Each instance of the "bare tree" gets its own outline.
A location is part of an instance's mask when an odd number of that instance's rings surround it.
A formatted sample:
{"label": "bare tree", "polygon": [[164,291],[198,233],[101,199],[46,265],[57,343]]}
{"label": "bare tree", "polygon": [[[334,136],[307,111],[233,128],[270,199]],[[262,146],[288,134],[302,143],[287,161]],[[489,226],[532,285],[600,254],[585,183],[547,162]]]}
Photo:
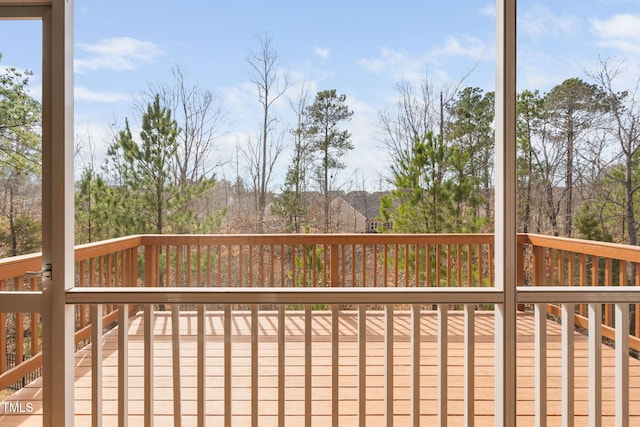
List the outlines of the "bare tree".
{"label": "bare tree", "polygon": [[637,237],[638,227],[635,212],[635,195],[640,188],[633,176],[638,167],[638,153],[640,149],[640,77],[636,82],[632,90],[616,91],[614,87],[617,79],[623,71],[621,63],[611,67],[606,61],[601,59],[596,69],[589,73],[602,92],[604,92],[610,126],[606,130],[611,140],[618,142],[620,149],[620,154],[624,170],[623,179],[626,227],[628,231],[628,241],[630,245],[638,245]]}
{"label": "bare tree", "polygon": [[305,127],[305,113],[309,97],[308,89],[303,86],[297,100],[289,100],[292,111],[296,117],[296,123],[294,128],[290,129],[290,133],[293,144],[293,148],[289,166],[286,172],[284,184],[280,195],[276,199],[271,211],[286,221],[285,230],[299,233],[307,213],[307,205],[304,195],[310,177],[308,171],[312,161],[312,154]]}
{"label": "bare tree", "polygon": [[282,134],[270,137],[270,142],[265,153],[260,137],[256,138],[247,137],[245,142],[239,149],[244,159],[248,174],[251,181],[251,188],[253,192],[254,198],[256,218],[256,232],[264,232],[264,215],[267,201],[268,185],[270,183],[276,161],[285,148],[286,144],[285,140]]}
{"label": "bare tree", "polygon": [[415,88],[409,81],[402,81],[395,86],[400,98],[393,109],[382,111],[379,115],[379,125],[382,132],[382,142],[392,160],[399,158],[412,147],[415,140],[423,137],[427,132],[435,130],[439,122],[439,112],[437,96],[431,82],[427,78],[420,84],[419,94]]}
{"label": "bare tree", "polygon": [[253,153],[254,160],[259,163],[250,165],[253,169],[252,174],[256,176],[257,198],[257,210],[260,220],[261,232],[264,227],[264,212],[267,201],[267,193],[273,167],[284,146],[277,141],[272,141],[272,133],[277,120],[272,111],[273,104],[282,97],[291,85],[288,76],[278,71],[278,53],[272,44],[271,36],[267,33],[257,37],[260,46],[258,52],[251,52],[248,58],[252,81],[258,90],[258,100],[262,109],[262,118],[260,138],[252,146],[248,144],[247,151],[252,152],[258,147],[261,153]]}
{"label": "bare tree", "polygon": [[466,78],[474,68],[455,83],[446,85],[438,89],[434,85],[427,74],[418,87],[405,79],[396,85],[396,90],[399,98],[394,107],[383,111],[379,115],[379,127],[381,131],[381,141],[392,163],[399,161],[411,150],[415,142],[424,138],[430,131],[435,135],[440,135],[444,138],[445,108],[454,98]]}
{"label": "bare tree", "polygon": [[173,177],[177,185],[181,185],[196,182],[202,177],[211,178],[218,164],[212,160],[211,155],[215,148],[215,140],[224,133],[220,130],[226,121],[226,112],[222,101],[214,92],[189,83],[184,71],[178,66],[174,66],[171,70],[173,80],[169,83],[163,83],[155,85],[150,84],[140,103],[141,107],[145,108],[149,100],[158,94],[162,105],[170,110],[182,130],[178,136],[178,147],[173,160]]}

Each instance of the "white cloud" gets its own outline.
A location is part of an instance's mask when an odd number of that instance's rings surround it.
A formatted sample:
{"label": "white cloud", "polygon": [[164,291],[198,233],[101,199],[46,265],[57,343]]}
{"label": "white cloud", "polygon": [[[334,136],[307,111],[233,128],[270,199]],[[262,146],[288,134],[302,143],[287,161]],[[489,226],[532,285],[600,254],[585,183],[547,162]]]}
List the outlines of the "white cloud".
{"label": "white cloud", "polygon": [[378,57],[370,58],[363,58],[358,61],[369,72],[387,74],[396,80],[400,80],[404,79],[413,81],[421,79],[424,75],[424,66],[427,58],[422,57],[413,57],[405,52],[398,51],[388,48],[380,48]]}
{"label": "white cloud", "polygon": [[[349,107],[354,113],[352,120],[343,125],[352,133],[352,142],[354,145],[354,150],[347,153],[343,159],[348,167],[344,174],[354,171],[359,171],[367,175],[371,186],[377,181],[378,176],[382,175],[388,167],[386,154],[379,146],[379,140],[378,113],[377,109],[369,104],[354,97],[350,97],[347,101]],[[362,183],[351,182],[346,185],[345,191],[353,190]],[[341,179],[348,179],[346,175],[341,175]]]}
{"label": "white cloud", "polygon": [[477,38],[467,36],[462,38],[450,37],[441,45],[433,47],[430,51],[423,54],[414,56],[402,51],[398,51],[388,48],[381,48],[377,57],[359,59],[360,64],[370,72],[386,74],[397,81],[404,80],[415,82],[422,81],[429,64],[429,74],[447,76],[445,63],[450,60],[461,59],[468,59],[476,63],[485,60],[492,60],[494,47]]}
{"label": "white cloud", "polygon": [[76,179],[79,179],[83,168],[90,167],[98,167],[103,163],[107,156],[107,150],[114,137],[114,128],[110,127],[105,123],[92,120],[76,122],[74,126],[75,142],[75,171]]}
{"label": "white cloud", "polygon": [[555,37],[576,37],[582,33],[580,21],[576,16],[568,15],[561,16],[553,14],[546,6],[536,5],[531,8],[522,12],[518,20],[518,30],[523,34],[533,38],[541,38],[550,36]]}
{"label": "white cloud", "polygon": [[443,45],[432,50],[431,55],[438,57],[466,57],[473,60],[480,60],[486,53],[489,49],[484,42],[476,38],[467,36],[462,41],[454,37],[449,37]]}
{"label": "white cloud", "polygon": [[85,87],[81,86],[75,86],[74,89],[74,98],[78,101],[97,102],[112,103],[131,100],[131,96],[124,93],[116,92],[109,92],[95,91]]}
{"label": "white cloud", "polygon": [[596,34],[601,40],[597,43],[601,46],[615,49],[628,54],[640,54],[640,15],[624,14],[617,14],[607,20],[599,20],[595,19],[591,23]]}
{"label": "white cloud", "polygon": [[314,54],[315,54],[321,58],[322,60],[326,60],[329,56],[331,52],[332,51],[328,48],[324,48],[316,47],[314,49]]}
{"label": "white cloud", "polygon": [[163,52],[160,48],[151,42],[139,40],[128,37],[111,38],[103,39],[94,44],[78,44],[77,47],[80,58],[76,59],[74,63],[74,68],[77,73],[100,70],[104,69],[114,71],[126,71],[138,69],[142,63],[151,63]]}
{"label": "white cloud", "polygon": [[496,7],[495,2],[493,3],[489,3],[484,6],[480,9],[480,13],[487,16],[494,17],[496,16]]}

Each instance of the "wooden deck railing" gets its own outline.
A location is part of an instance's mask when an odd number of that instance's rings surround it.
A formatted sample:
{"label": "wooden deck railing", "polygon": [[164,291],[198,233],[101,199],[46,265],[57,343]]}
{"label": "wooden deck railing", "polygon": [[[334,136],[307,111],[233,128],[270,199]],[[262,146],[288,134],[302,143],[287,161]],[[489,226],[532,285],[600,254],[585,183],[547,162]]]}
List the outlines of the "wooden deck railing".
{"label": "wooden deck railing", "polygon": [[[535,286],[587,287],[592,286],[618,287],[623,286],[640,286],[640,248],[632,246],[530,234],[520,236],[519,241],[523,247],[521,253],[526,261],[523,282]],[[634,304],[630,311],[630,347],[640,351],[640,304]],[[614,340],[614,305],[604,303],[602,321],[604,337]],[[575,323],[582,328],[588,329],[588,304],[581,304],[576,307]],[[547,310],[555,315],[561,316],[561,307],[552,303]]]}
{"label": "wooden deck railing", "polygon": [[277,287],[314,286],[349,287],[452,287],[493,286],[493,235],[355,235],[172,235],[143,236],[145,260],[144,286],[180,287],[185,286]]}
{"label": "wooden deck railing", "polygon": [[[137,279],[138,252],[140,247],[141,237],[136,236],[77,246],[76,251],[76,287],[111,287],[134,286]],[[40,312],[0,312],[0,354],[0,390],[11,386],[30,373],[42,366]],[[0,260],[0,291],[29,292],[41,291],[41,278],[35,273],[43,269],[40,254],[33,254]],[[91,334],[88,306],[78,304],[76,308],[75,343],[79,344],[87,340]],[[113,306],[105,306],[102,315],[104,326],[114,323],[118,314]],[[8,354],[16,362],[8,369]],[[138,308],[132,307],[132,312]]]}
{"label": "wooden deck railing", "polygon": [[[143,309],[151,317],[154,304],[170,304],[172,310],[180,310],[175,303],[192,304],[201,312],[207,302],[221,304],[225,311],[240,305],[251,308],[258,304],[298,304],[307,311],[319,304],[335,313],[346,305],[358,310],[365,304],[393,313],[393,304],[400,304],[419,315],[421,309],[437,308],[446,327],[446,314],[452,304],[468,311],[472,331],[474,306],[485,304],[490,308],[500,300],[493,286],[493,235],[148,235],[130,237],[76,247],[76,288],[68,293],[68,303],[76,306],[76,342],[100,336],[102,328],[92,327],[92,319],[103,317],[102,326],[118,321],[122,324],[127,316],[116,309],[127,307],[127,313]],[[624,389],[625,361],[629,347],[640,349],[640,322],[638,318],[640,273],[636,266],[640,261],[640,249],[628,246],[533,235],[520,235],[518,242],[518,302],[534,308],[541,341],[538,345],[537,393],[540,413],[546,413],[543,404],[545,393],[544,331],[547,309],[565,319],[575,314],[575,322],[587,329],[596,349],[600,335],[614,339],[619,352],[620,386]],[[32,355],[39,346],[38,313],[14,313],[6,309],[0,315],[0,322],[7,326],[0,331],[0,346],[13,349],[18,360],[31,348]],[[39,255],[0,260],[0,291],[37,291],[40,285],[39,278],[25,279],[25,273],[41,269]],[[7,386],[40,364],[38,354],[7,372],[4,353],[0,359],[0,388]],[[564,322],[567,353],[563,368],[570,379],[573,322]],[[563,387],[568,413],[572,400],[570,380]],[[599,376],[594,370],[595,382],[589,389],[597,390]],[[598,360],[598,351],[593,349],[594,360]],[[624,394],[616,402],[626,401]],[[602,322],[587,321],[602,318]]]}

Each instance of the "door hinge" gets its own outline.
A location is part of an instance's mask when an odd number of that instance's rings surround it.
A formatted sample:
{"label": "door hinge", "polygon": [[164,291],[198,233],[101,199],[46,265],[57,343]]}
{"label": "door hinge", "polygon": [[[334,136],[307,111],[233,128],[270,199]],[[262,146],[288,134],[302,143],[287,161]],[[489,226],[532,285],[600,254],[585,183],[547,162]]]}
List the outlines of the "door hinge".
{"label": "door hinge", "polygon": [[39,278],[45,279],[45,278],[50,280],[52,277],[52,264],[48,263],[50,264],[46,264],[45,268],[43,270],[37,271],[27,271],[24,276],[25,276],[25,279],[31,279],[41,277]]}

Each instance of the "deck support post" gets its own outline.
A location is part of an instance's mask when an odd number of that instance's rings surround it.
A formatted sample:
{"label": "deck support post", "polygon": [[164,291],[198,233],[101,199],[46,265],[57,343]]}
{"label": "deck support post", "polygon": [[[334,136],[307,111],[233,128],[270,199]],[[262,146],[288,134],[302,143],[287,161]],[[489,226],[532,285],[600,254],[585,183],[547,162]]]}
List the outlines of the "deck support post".
{"label": "deck support post", "polygon": [[495,381],[495,426],[516,426],[516,307],[517,263],[516,184],[516,0],[496,0],[496,52],[495,145],[496,178],[495,193],[495,287],[502,291],[503,303],[496,306],[495,345],[496,368]]}
{"label": "deck support post", "polygon": [[74,305],[66,305],[65,292],[74,286],[74,153],[73,127],[74,121],[73,88],[73,0],[52,0],[49,8],[41,17],[43,23],[42,112],[42,256],[43,271],[50,264],[50,272],[43,276],[43,422],[44,427],[73,426],[74,419]]}
{"label": "deck support post", "polygon": [[43,402],[44,426],[72,426],[74,422],[74,305],[65,305],[65,292],[74,286],[74,195],[73,84],[73,0],[52,0],[50,9],[42,16],[43,26],[42,154],[42,216],[43,268],[51,264],[51,273],[43,275]]}

